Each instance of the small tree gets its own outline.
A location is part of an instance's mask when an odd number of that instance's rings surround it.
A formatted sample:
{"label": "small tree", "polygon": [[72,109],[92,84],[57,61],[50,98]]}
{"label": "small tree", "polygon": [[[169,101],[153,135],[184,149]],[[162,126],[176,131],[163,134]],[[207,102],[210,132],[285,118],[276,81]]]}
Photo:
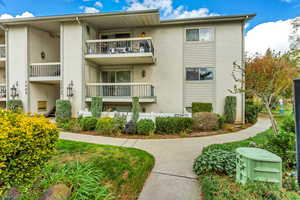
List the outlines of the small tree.
{"label": "small tree", "polygon": [[139,102],[139,98],[137,97],[133,97],[132,100],[132,120],[135,122],[137,122],[139,118],[140,107]]}
{"label": "small tree", "polygon": [[92,97],[91,108],[91,112],[93,117],[97,117],[97,118],[101,117],[102,108],[103,106],[103,102],[101,97]]}
{"label": "small tree", "polygon": [[259,98],[262,102],[268,114],[271,121],[274,132],[276,135],[278,132],[278,128],[271,109],[284,92],[285,93],[293,84],[293,80],[297,75],[297,70],[295,64],[291,62],[284,56],[277,54],[270,50],[268,50],[264,56],[257,56],[249,60],[244,68],[234,62],[233,78],[239,84],[236,84],[232,92],[237,93],[245,92],[247,95]]}

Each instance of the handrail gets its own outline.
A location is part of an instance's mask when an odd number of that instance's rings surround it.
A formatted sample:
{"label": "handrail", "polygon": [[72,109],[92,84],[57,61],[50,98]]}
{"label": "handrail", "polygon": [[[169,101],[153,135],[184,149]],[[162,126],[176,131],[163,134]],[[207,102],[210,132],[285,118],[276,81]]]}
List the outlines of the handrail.
{"label": "handrail", "polygon": [[129,86],[133,85],[131,86],[138,85],[153,85],[150,83],[86,83],[87,86]]}
{"label": "handrail", "polygon": [[87,40],[86,43],[90,43],[103,42],[109,42],[124,41],[131,41],[146,40],[152,40],[152,37],[137,37],[135,38],[127,38],[111,39],[103,39],[91,40]]}
{"label": "handrail", "polygon": [[58,62],[50,62],[48,63],[32,63],[29,65],[34,66],[41,66],[54,65],[59,65],[62,63]]}

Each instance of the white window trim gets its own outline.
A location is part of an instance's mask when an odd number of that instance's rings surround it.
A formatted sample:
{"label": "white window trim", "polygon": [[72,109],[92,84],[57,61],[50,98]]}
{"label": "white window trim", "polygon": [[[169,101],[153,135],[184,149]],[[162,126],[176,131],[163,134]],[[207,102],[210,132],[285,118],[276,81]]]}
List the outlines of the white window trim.
{"label": "white window trim", "polygon": [[[214,67],[185,67],[184,76],[184,78],[185,82],[190,83],[210,83],[215,81],[216,79],[216,68]],[[213,78],[212,80],[187,80],[187,68],[210,68],[214,69]]]}
{"label": "white window trim", "polygon": [[[185,28],[184,31],[184,41],[187,43],[211,43],[215,41],[215,28],[213,27],[187,27],[189,28]],[[211,29],[212,33],[212,40],[208,41],[187,41],[187,30],[189,30],[190,29]],[[200,34],[200,30],[199,33]],[[198,36],[200,37],[200,35]]]}

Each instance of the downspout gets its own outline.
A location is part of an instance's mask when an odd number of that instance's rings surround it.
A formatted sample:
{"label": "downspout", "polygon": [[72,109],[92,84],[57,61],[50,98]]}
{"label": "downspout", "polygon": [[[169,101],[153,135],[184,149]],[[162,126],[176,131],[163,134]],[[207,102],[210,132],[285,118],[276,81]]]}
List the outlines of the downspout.
{"label": "downspout", "polygon": [[[245,20],[243,20],[242,25],[242,69],[245,69],[245,37],[244,33],[245,35],[245,30],[244,25],[245,27],[245,22],[248,20],[249,16],[248,17],[247,15]],[[247,94],[243,93],[242,96],[242,123],[245,124],[245,109],[246,99],[245,95]],[[242,75],[242,83],[244,83],[245,76],[244,78]],[[245,89],[245,84],[242,85],[243,89]]]}

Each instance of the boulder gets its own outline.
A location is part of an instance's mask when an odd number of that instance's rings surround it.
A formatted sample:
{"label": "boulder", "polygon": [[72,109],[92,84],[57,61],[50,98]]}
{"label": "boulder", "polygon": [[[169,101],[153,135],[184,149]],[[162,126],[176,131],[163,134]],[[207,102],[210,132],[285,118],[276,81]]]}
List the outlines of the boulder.
{"label": "boulder", "polygon": [[58,184],[53,186],[49,188],[48,189],[39,199],[40,200],[65,200],[69,198],[71,194],[71,191],[69,187],[64,184]]}

